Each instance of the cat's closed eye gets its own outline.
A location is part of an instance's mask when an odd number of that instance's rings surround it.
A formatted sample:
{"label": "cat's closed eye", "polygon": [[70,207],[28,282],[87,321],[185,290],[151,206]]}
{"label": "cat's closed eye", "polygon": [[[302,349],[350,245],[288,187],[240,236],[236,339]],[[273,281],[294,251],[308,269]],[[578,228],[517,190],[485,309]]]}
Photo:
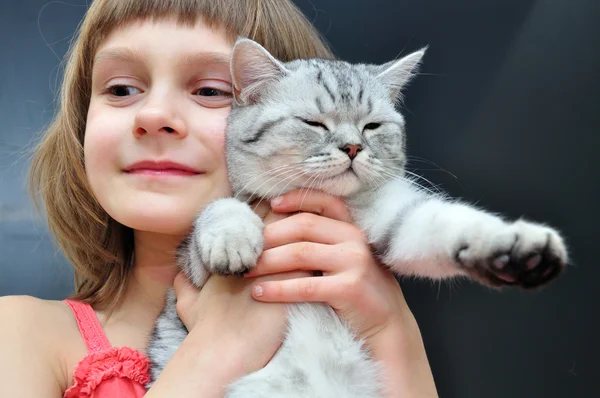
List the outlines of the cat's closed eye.
{"label": "cat's closed eye", "polygon": [[364,126],[363,131],[366,130],[374,130],[380,127],[382,125],[379,123],[369,123]]}
{"label": "cat's closed eye", "polygon": [[328,131],[329,130],[327,127],[327,126],[320,122],[310,120],[302,119],[301,120],[306,124],[315,127],[319,127],[324,129]]}

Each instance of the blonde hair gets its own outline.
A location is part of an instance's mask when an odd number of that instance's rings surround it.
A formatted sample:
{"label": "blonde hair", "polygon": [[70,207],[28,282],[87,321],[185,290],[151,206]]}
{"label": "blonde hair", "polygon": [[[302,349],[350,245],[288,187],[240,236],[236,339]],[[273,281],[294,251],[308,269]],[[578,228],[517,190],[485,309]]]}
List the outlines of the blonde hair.
{"label": "blonde hair", "polygon": [[62,87],[59,111],[37,147],[30,169],[30,190],[35,199],[41,199],[47,215],[49,230],[75,270],[75,295],[71,298],[88,302],[98,309],[112,310],[121,302],[133,264],[133,231],[111,218],[94,198],[86,177],[83,146],[87,114],[90,98],[93,57],[99,46],[112,31],[133,20],[174,18],[180,24],[192,26],[200,19],[211,27],[223,27],[232,39],[239,35],[252,38],[260,43],[276,57],[284,61],[300,58],[333,58],[332,54],[315,29],[290,0],[95,0],[90,7],[68,54]]}

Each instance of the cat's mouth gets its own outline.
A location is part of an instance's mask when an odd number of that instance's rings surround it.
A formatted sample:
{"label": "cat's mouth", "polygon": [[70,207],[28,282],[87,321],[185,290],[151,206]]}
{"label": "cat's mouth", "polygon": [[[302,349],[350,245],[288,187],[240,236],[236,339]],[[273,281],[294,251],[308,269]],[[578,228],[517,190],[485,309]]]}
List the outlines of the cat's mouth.
{"label": "cat's mouth", "polygon": [[320,189],[333,195],[345,197],[354,193],[361,189],[362,183],[355,171],[350,166],[348,168],[336,174],[322,177],[315,183]]}
{"label": "cat's mouth", "polygon": [[330,180],[349,177],[354,177],[358,178],[358,176],[351,166],[345,170],[339,173],[332,176],[325,177],[323,180]]}
{"label": "cat's mouth", "polygon": [[347,170],[341,173],[341,175],[347,174],[348,175],[352,175],[358,178],[358,176],[355,171],[352,167],[351,165]]}

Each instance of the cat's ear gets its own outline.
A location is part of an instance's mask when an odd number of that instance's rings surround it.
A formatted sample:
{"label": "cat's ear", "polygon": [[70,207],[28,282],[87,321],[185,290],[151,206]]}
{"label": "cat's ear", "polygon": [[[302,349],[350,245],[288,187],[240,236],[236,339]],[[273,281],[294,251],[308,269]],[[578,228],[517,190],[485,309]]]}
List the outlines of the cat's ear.
{"label": "cat's ear", "polygon": [[427,49],[427,47],[423,48],[404,57],[398,60],[388,62],[379,67],[379,73],[377,77],[388,89],[390,96],[394,102],[400,100],[401,91],[413,77],[417,74],[418,68]]}
{"label": "cat's ear", "polygon": [[256,103],[270,86],[288,73],[287,69],[264,48],[259,44],[252,40],[244,38],[239,38],[234,45],[231,61],[231,72],[234,95],[237,102],[241,104],[249,104]]}

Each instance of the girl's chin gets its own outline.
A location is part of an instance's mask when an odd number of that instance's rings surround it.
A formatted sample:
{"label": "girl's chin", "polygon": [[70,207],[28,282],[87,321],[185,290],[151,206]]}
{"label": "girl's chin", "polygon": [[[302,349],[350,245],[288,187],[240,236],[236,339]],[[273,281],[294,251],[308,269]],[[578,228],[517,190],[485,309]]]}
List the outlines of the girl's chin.
{"label": "girl's chin", "polygon": [[[188,233],[197,217],[205,206],[216,198],[226,196],[226,192],[217,192],[217,190],[209,192],[193,192],[166,194],[135,190],[127,190],[99,201],[101,205],[114,220],[135,230],[145,231],[173,235],[184,235]],[[198,198],[207,198],[199,201]]]}
{"label": "girl's chin", "polygon": [[154,209],[145,208],[123,209],[125,211],[108,212],[114,219],[120,223],[135,230],[151,232],[169,235],[185,235],[189,233],[196,218],[198,212],[193,209],[187,209],[180,207],[178,209],[166,208],[159,208],[155,207]]}
{"label": "girl's chin", "polygon": [[171,220],[167,221],[163,220],[149,220],[136,222],[134,219],[129,225],[125,224],[135,230],[140,231],[165,235],[178,236],[182,237],[190,233],[192,225],[192,222],[175,223]]}

